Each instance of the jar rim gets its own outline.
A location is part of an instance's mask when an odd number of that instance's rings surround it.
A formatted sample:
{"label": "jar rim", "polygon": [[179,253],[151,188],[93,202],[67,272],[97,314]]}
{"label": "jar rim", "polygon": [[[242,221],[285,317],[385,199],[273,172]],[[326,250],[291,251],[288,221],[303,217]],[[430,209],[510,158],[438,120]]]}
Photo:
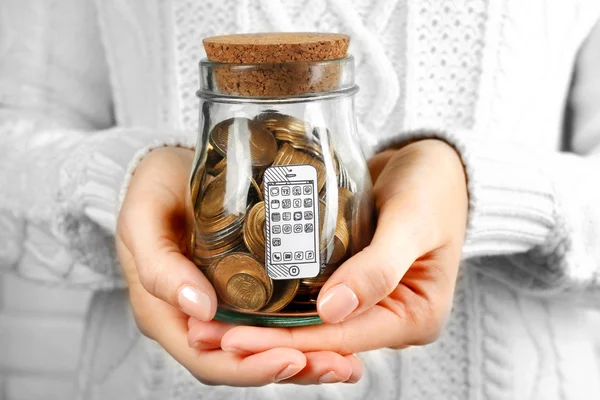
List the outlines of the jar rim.
{"label": "jar rim", "polygon": [[358,89],[354,82],[355,75],[354,68],[354,57],[349,55],[343,58],[328,60],[306,61],[296,61],[277,63],[236,64],[211,61],[205,58],[199,61],[200,79],[200,88],[196,94],[202,98],[209,98],[213,100],[238,101],[245,99],[255,101],[283,101],[290,102],[305,101],[316,98],[328,98],[354,94]]}
{"label": "jar rim", "polygon": [[327,60],[292,61],[278,62],[249,63],[230,63],[214,61],[210,60],[207,58],[202,58],[199,62],[199,66],[220,66],[225,65],[245,67],[261,66],[270,65],[292,65],[309,64],[313,65],[336,64],[342,64],[348,62],[354,62],[354,57],[351,55],[344,56],[346,57]]}

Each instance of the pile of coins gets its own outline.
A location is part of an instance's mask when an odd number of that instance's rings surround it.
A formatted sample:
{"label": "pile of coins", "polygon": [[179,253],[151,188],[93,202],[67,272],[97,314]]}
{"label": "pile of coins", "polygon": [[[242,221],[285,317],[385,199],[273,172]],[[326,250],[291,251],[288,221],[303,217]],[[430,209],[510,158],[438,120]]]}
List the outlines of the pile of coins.
{"label": "pile of coins", "polygon": [[[220,305],[239,311],[265,313],[314,311],[318,294],[325,281],[350,254],[352,210],[356,192],[349,174],[329,142],[323,143],[322,138],[330,139],[329,132],[323,128],[311,128],[309,124],[299,119],[273,111],[259,113],[254,119],[235,117],[217,123],[210,131],[204,160],[200,160],[191,180],[191,189],[194,208],[195,226],[191,241],[191,256],[214,286],[220,300]],[[319,217],[321,265],[320,273],[316,278],[288,280],[271,280],[265,269],[265,210],[262,177],[264,170],[271,165],[312,165],[317,171],[316,187],[319,192]],[[326,165],[334,171],[337,190],[337,215],[329,216],[333,221],[326,230],[328,176]],[[243,176],[230,176],[245,170],[244,165],[249,172]]]}

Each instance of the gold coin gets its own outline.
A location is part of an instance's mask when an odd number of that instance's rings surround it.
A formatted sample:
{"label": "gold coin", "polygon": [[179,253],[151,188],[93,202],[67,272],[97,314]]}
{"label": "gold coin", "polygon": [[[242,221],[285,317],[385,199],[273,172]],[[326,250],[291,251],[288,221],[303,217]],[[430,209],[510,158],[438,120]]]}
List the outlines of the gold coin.
{"label": "gold coin", "polygon": [[274,160],[272,165],[312,165],[317,170],[317,191],[321,191],[321,190],[325,184],[326,176],[326,171],[325,166],[320,159],[302,151],[296,150],[290,143],[284,143],[279,150]]}
{"label": "gold coin", "polygon": [[221,213],[224,207],[225,201],[226,177],[225,171],[224,171],[217,175],[213,181],[209,183],[202,197],[199,211],[201,216],[205,218],[217,216]]}
{"label": "gold coin", "polygon": [[282,130],[301,133],[309,132],[313,131],[310,125],[299,119],[292,116],[280,113],[276,111],[265,111],[256,116],[255,120],[263,123],[268,129],[273,131]]}
{"label": "gold coin", "polygon": [[[214,232],[224,228],[240,219],[244,219],[243,214],[237,215],[229,213],[225,213],[226,206],[233,200],[234,196],[244,196],[244,193],[236,193],[233,191],[226,196],[226,171],[223,171],[209,183],[198,206],[197,215],[200,225],[202,226],[201,231]],[[245,196],[248,203],[248,208],[262,197],[260,189],[256,183],[251,177],[250,180],[250,187]]]}
{"label": "gold coin", "polygon": [[200,255],[195,253],[193,257],[193,262],[201,267],[207,268],[216,261],[227,254],[234,253],[246,252],[247,250],[244,244],[240,242],[240,244],[236,246],[226,250],[215,252],[214,254],[204,255]]}
{"label": "gold coin", "polygon": [[354,194],[347,189],[343,188],[338,188],[338,213],[335,232],[334,234],[333,247],[332,253],[327,261],[329,263],[337,263],[343,260],[349,247],[350,236],[347,219],[349,204],[351,201]]}
{"label": "gold coin", "polygon": [[216,176],[225,170],[227,163],[225,158],[222,158],[219,162],[214,165],[213,172],[212,174]]}
{"label": "gold coin", "polygon": [[256,180],[253,178],[251,178],[251,186],[249,196],[249,203],[254,204],[259,201],[263,201],[264,200],[262,191]]}
{"label": "gold coin", "polygon": [[226,157],[227,155],[229,136],[234,125],[242,135],[239,140],[249,139],[251,164],[256,167],[267,166],[271,164],[277,152],[277,143],[274,136],[271,133],[264,125],[252,120],[245,118],[239,118],[235,117],[222,121],[213,128],[210,134],[209,140],[216,150],[222,155]]}
{"label": "gold coin", "polygon": [[265,225],[265,215],[264,202],[259,202],[251,209],[244,225],[244,232],[243,239],[250,252],[260,261],[264,263],[265,259],[265,235],[264,231]]}
{"label": "gold coin", "polygon": [[222,155],[217,152],[209,143],[208,145],[206,160],[206,169],[208,173],[216,176],[220,172],[218,166],[223,166],[225,161]]}
{"label": "gold coin", "polygon": [[349,234],[346,221],[343,216],[340,215],[339,214],[333,242],[333,249],[331,254],[327,262],[330,263],[336,263],[342,260],[345,256],[348,248],[349,242]]}
{"label": "gold coin", "polygon": [[197,233],[200,237],[203,233],[214,234],[222,233],[221,231],[225,230],[230,231],[236,229],[241,226],[242,220],[239,216],[232,214],[225,214],[221,213],[211,218],[203,218],[202,215],[198,218],[198,222],[199,228]]}
{"label": "gold coin", "polygon": [[276,280],[273,282],[274,286],[274,290],[272,298],[269,302],[261,311],[266,312],[276,312],[281,310],[287,306],[293,300],[297,293],[299,288],[300,284],[299,280],[294,279],[292,280]]}
{"label": "gold coin", "polygon": [[[248,254],[240,253],[230,253],[214,263],[208,268],[207,275],[212,277],[212,282],[218,295],[225,303],[243,310],[255,311],[265,306],[272,296],[273,290],[273,284],[266,272],[263,265],[254,258]],[[233,277],[240,274],[248,275],[255,279],[250,279],[243,276],[235,279],[230,287],[231,292],[228,290],[229,282]],[[243,300],[239,300],[234,297],[243,292]],[[265,296],[261,296],[264,290]]]}
{"label": "gold coin", "polygon": [[230,302],[229,304],[239,309],[254,311],[261,309],[266,303],[266,299],[267,295],[265,286],[260,281],[250,274],[243,273],[239,273],[230,277],[226,287],[227,297]]}

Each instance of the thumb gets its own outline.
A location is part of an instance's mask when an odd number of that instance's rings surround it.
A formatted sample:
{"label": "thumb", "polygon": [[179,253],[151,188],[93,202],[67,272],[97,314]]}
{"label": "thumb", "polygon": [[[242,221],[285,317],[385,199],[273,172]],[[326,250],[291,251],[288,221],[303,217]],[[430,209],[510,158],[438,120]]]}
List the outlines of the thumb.
{"label": "thumb", "polygon": [[393,292],[408,269],[419,256],[420,233],[416,224],[415,210],[401,199],[392,198],[381,208],[375,234],[370,245],[343,263],[327,281],[320,293],[317,303],[317,309],[322,320],[327,323],[339,323],[351,315],[355,316],[372,307]]}
{"label": "thumb", "polygon": [[163,151],[157,150],[149,155],[137,169],[122,208],[119,224],[119,231],[125,245],[131,253],[135,262],[140,283],[151,294],[201,321],[211,320],[216,312],[217,300],[213,287],[196,265],[184,256],[179,244],[184,233],[186,184],[191,165],[193,153],[182,149],[167,149]]}

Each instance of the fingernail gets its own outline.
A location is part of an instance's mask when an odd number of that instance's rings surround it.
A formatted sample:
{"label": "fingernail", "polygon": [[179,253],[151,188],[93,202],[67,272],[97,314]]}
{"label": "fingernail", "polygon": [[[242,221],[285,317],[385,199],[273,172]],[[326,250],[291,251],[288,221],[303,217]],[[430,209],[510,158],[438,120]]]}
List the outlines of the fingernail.
{"label": "fingernail", "polygon": [[191,348],[197,348],[206,347],[209,343],[201,341],[196,341],[192,342],[188,342],[188,346]]}
{"label": "fingernail", "polygon": [[318,380],[321,383],[332,383],[341,382],[343,379],[337,375],[334,371],[329,371],[321,376]]}
{"label": "fingernail", "polygon": [[236,347],[228,346],[230,347],[223,347],[222,350],[228,352],[234,353],[240,355],[247,355],[252,354],[252,353],[246,350],[243,350]]}
{"label": "fingernail", "polygon": [[187,314],[195,317],[203,321],[209,321],[211,318],[210,313],[212,306],[210,297],[204,292],[191,286],[184,286],[179,290],[178,300],[180,308]]}
{"label": "fingernail", "polygon": [[358,298],[354,292],[345,284],[341,283],[328,290],[318,305],[318,311],[320,316],[329,323],[338,323],[344,319],[358,307]]}
{"label": "fingernail", "polygon": [[274,378],[274,382],[279,382],[283,380],[287,379],[297,374],[302,368],[302,366],[294,364],[290,364],[280,371],[278,375]]}

